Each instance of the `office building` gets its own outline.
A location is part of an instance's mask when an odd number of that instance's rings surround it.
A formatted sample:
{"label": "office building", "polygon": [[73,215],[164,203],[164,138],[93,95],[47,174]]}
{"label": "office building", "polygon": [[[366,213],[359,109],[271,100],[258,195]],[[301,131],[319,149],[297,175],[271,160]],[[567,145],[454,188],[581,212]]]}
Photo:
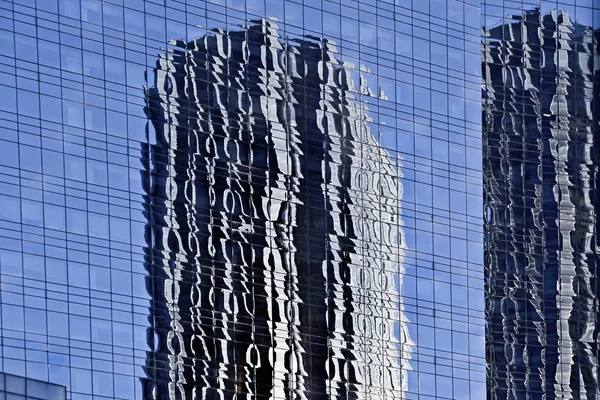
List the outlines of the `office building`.
{"label": "office building", "polygon": [[[597,84],[600,72],[598,62],[598,26],[592,26],[591,16],[599,12],[585,7],[553,4],[546,9],[509,10],[489,4],[485,7],[486,19],[484,58],[484,154],[486,230],[485,243],[488,387],[488,399],[600,399],[598,380],[598,302],[596,224],[598,157],[596,145],[599,129],[598,123]],[[494,23],[501,12],[507,23]]]}
{"label": "office building", "polygon": [[21,376],[0,373],[0,398],[4,399],[13,400],[65,400],[66,396],[66,388],[63,386],[50,384],[46,382],[25,378]]}
{"label": "office building", "polygon": [[447,1],[209,0],[12,0],[0,2],[0,36],[2,83],[0,87],[0,187],[1,372],[66,387],[66,399],[464,399],[485,397],[485,348],[481,125],[481,35],[479,2]]}

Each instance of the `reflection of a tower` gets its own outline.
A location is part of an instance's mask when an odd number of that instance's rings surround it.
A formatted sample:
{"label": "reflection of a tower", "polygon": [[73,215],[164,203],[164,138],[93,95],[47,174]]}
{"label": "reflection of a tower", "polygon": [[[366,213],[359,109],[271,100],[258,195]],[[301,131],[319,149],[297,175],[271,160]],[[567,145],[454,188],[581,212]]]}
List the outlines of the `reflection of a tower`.
{"label": "reflection of a tower", "polygon": [[537,10],[513,18],[515,22],[486,30],[488,46],[484,48],[485,108],[485,163],[487,206],[486,283],[488,295],[488,394],[490,399],[600,399],[598,381],[598,299],[595,206],[598,155],[594,143],[599,133],[595,82],[598,78],[597,48],[598,32],[571,22],[566,12],[543,15]]}
{"label": "reflection of a tower", "polygon": [[147,191],[149,288],[152,298],[153,351],[148,358],[145,398],[164,399],[299,398],[322,399],[404,399],[410,345],[399,299],[404,241],[399,216],[401,190],[395,165],[369,132],[367,115],[359,97],[370,94],[363,81],[357,89],[347,69],[334,56],[335,48],[327,42],[302,40],[292,45],[278,37],[277,26],[264,20],[241,32],[216,32],[188,43],[172,42],[172,51],[157,62],[155,88],[149,89],[147,112],[153,127],[145,154]]}

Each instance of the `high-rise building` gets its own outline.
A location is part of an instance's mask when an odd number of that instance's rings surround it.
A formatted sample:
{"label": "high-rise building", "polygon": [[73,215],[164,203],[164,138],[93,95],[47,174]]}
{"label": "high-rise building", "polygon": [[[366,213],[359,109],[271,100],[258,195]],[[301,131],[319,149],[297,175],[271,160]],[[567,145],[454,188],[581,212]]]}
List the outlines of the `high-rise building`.
{"label": "high-rise building", "polygon": [[65,387],[67,400],[110,399],[481,399],[485,397],[485,326],[481,128],[481,24],[479,2],[451,0],[409,1],[399,0],[5,0],[0,2],[0,38],[2,82],[0,89],[0,371],[5,374]]}
{"label": "high-rise building", "polygon": [[[484,159],[486,215],[485,265],[486,269],[488,399],[600,399],[598,376],[598,243],[595,211],[597,206],[599,111],[597,100],[600,66],[598,62],[600,32],[590,19],[594,13],[591,2],[577,2],[577,6],[551,4],[548,9],[514,10],[496,8],[491,0],[485,9],[487,26],[484,31]],[[505,22],[496,22],[503,15]]]}

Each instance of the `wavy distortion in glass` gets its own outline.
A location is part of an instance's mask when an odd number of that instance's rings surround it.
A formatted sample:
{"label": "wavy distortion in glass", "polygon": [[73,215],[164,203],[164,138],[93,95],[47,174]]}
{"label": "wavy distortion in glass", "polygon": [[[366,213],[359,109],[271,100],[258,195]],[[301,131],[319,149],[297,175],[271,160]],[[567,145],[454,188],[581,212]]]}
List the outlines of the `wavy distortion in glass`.
{"label": "wavy distortion in glass", "polygon": [[400,215],[401,186],[397,167],[366,125],[370,120],[363,97],[376,97],[362,77],[358,83],[350,77],[349,66],[337,59],[334,43],[311,39],[283,40],[276,24],[262,19],[243,31],[218,31],[188,43],[174,41],[155,67],[155,86],[147,90],[147,114],[151,122],[148,146],[144,148],[146,190],[148,287],[152,297],[152,335],[148,336],[154,351],[148,355],[145,397],[149,399],[404,399],[411,348],[400,296],[405,243]]}
{"label": "wavy distortion in glass", "polygon": [[598,380],[598,309],[596,210],[597,202],[598,128],[597,83],[599,78],[598,47],[599,31],[573,22],[567,12],[555,12],[544,15],[537,10],[511,17],[514,22],[485,30],[484,63],[484,162],[487,221],[485,250],[488,330],[488,399],[600,399]]}

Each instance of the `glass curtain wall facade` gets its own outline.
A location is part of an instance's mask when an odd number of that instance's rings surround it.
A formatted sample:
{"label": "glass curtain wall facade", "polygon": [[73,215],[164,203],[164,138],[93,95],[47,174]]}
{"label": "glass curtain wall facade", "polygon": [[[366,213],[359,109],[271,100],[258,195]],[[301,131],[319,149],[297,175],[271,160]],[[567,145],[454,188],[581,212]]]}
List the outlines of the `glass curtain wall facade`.
{"label": "glass curtain wall facade", "polygon": [[66,400],[66,390],[65,386],[50,384],[46,382],[32,379],[28,379],[21,376],[0,373],[0,399],[5,400]]}
{"label": "glass curtain wall facade", "polygon": [[481,159],[480,3],[451,1],[210,0],[7,0],[0,2],[0,70],[0,188],[1,372],[65,386],[67,399],[473,399],[485,397],[485,337]]}
{"label": "glass curtain wall facade", "polygon": [[486,227],[485,262],[486,266],[488,399],[600,399],[598,376],[598,244],[596,219],[598,170],[598,99],[600,18],[599,4],[590,0],[541,4],[514,8],[509,2],[486,1],[483,56],[484,100],[484,163]]}

